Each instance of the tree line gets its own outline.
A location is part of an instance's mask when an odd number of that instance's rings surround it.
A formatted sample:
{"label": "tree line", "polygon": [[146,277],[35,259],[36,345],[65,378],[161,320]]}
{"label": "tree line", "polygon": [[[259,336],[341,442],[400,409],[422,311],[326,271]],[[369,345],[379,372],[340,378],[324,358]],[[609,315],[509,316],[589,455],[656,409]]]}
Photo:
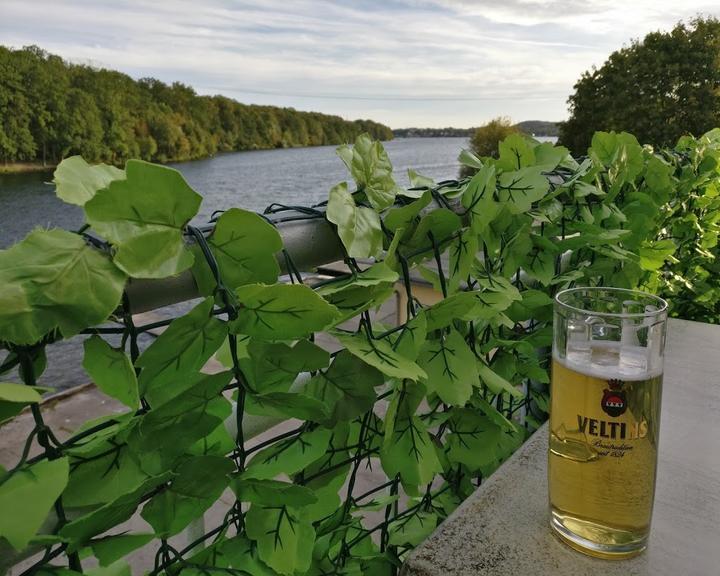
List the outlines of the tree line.
{"label": "tree line", "polygon": [[392,131],[387,126],[368,120],[347,121],[337,116],[270,106],[247,105],[223,96],[200,96],[190,87],[178,82],[169,85],[152,78],[136,80],[121,72],[70,63],[35,46],[13,49],[0,46],[0,162],[32,161],[55,164],[65,157],[79,153],[88,161],[122,164],[128,157],[160,162],[189,160],[210,156],[218,152],[338,144],[353,141],[359,133],[368,132],[374,139],[392,140]]}

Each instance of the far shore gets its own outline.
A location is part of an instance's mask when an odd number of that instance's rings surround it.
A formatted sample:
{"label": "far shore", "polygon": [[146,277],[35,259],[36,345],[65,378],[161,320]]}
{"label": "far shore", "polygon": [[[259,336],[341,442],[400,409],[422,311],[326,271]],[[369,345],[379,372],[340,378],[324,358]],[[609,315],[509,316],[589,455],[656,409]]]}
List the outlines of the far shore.
{"label": "far shore", "polygon": [[14,162],[4,163],[0,162],[0,174],[28,173],[33,172],[49,172],[54,170],[56,166],[55,164],[45,164],[33,162]]}

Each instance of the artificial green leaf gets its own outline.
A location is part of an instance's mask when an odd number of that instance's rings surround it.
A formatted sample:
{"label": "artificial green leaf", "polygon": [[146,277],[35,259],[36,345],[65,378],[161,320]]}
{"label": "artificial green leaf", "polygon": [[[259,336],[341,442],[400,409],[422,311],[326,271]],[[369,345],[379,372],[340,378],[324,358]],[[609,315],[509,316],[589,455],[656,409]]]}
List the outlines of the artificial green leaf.
{"label": "artificial green leaf", "polygon": [[491,280],[483,279],[478,281],[480,289],[472,291],[462,292],[451,295],[425,310],[427,321],[427,330],[432,331],[449,325],[455,320],[462,320],[469,321],[482,319],[487,320],[497,317],[499,312],[505,311],[514,301],[520,300],[520,293],[508,280],[502,277],[493,276]]}
{"label": "artificial green leaf", "polygon": [[[204,437],[198,440],[186,450],[189,455],[210,455],[223,456],[233,451],[235,447],[235,439],[231,437],[229,432],[223,420],[214,430]],[[214,407],[210,413],[221,418],[227,418],[219,412],[216,412]],[[223,406],[218,403],[217,406]]]}
{"label": "artificial green leaf", "polygon": [[276,576],[277,573],[261,561],[258,555],[257,549],[248,538],[243,535],[239,535],[227,540],[221,545],[220,552],[229,562],[229,568],[233,568],[251,576]]}
{"label": "artificial green leaf", "polygon": [[40,402],[42,398],[38,391],[33,387],[15,383],[8,383],[2,382],[0,385],[0,423],[1,423],[19,414],[26,405]]}
{"label": "artificial green leaf", "polygon": [[399,266],[398,257],[398,248],[403,239],[404,231],[403,229],[398,229],[393,235],[391,242],[386,251],[384,261],[385,264],[392,269],[397,270]]}
{"label": "artificial green leaf", "polygon": [[376,256],[382,248],[383,233],[379,216],[374,210],[362,206],[358,207],[352,195],[348,192],[347,184],[343,182],[337,185],[330,190],[326,214],[327,219],[337,226],[340,238],[349,256],[356,258],[366,258]]}
{"label": "artificial green leaf", "polygon": [[312,525],[305,517],[303,511],[283,505],[279,505],[264,507],[253,503],[246,515],[246,532],[248,537],[257,542],[257,548],[260,559],[279,574],[288,575],[295,573],[304,573],[310,566],[315,535]]}
{"label": "artificial green leaf", "polygon": [[467,149],[463,149],[460,154],[458,158],[458,162],[462,165],[477,169],[483,169],[483,164],[481,160],[474,153]]}
{"label": "artificial green leaf", "polygon": [[511,172],[504,172],[500,175],[497,185],[499,202],[505,202],[510,212],[514,214],[520,214],[529,211],[534,203],[540,201],[549,190],[549,181],[542,173],[540,167],[530,167]]}
{"label": "artificial green leaf", "polygon": [[605,196],[606,194],[602,189],[597,186],[593,184],[581,181],[576,181],[573,186],[573,192],[576,199],[584,198],[591,195],[598,196]]}
{"label": "artificial green leaf", "polygon": [[319,422],[325,421],[329,416],[330,407],[320,400],[304,393],[288,392],[270,392],[262,394],[248,394],[246,398],[245,411],[250,414],[286,418],[297,418],[308,421]]}
{"label": "artificial green leaf", "polygon": [[478,375],[476,365],[476,358],[460,333],[451,327],[449,334],[443,334],[437,339],[427,341],[421,350],[418,362],[428,375],[424,382],[428,390],[437,393],[444,403],[455,406],[461,406],[465,404],[472,394],[473,386],[478,384]]}
{"label": "artificial green leaf", "polygon": [[447,242],[454,233],[461,228],[461,220],[459,216],[451,210],[443,208],[439,208],[423,216],[408,243],[408,248],[413,251],[417,251],[423,248],[430,250],[435,245],[439,247],[445,242]]}
{"label": "artificial green leaf", "polygon": [[68,451],[71,456],[72,473],[63,495],[63,501],[66,505],[74,507],[89,506],[108,503],[131,491],[144,482],[148,476],[141,468],[139,462],[128,446],[111,435],[88,444],[75,447]]}
{"label": "artificial green leaf", "polygon": [[251,477],[244,473],[240,476],[236,476],[230,484],[239,501],[268,506],[274,505],[294,507],[298,508],[307,506],[317,502],[317,498],[312,489],[305,486],[269,479],[260,479]]}
{"label": "artificial green leaf", "polygon": [[534,146],[525,136],[519,133],[511,134],[499,143],[499,158],[496,163],[496,166],[504,171],[512,171],[519,170],[526,167],[535,165],[536,161]]}
{"label": "artificial green leaf", "polygon": [[497,373],[483,362],[479,360],[477,364],[479,374],[482,381],[492,393],[496,394],[507,393],[517,398],[523,398],[524,396],[521,390],[513,385]]}
{"label": "artificial green leaf", "polygon": [[267,340],[289,340],[307,337],[313,332],[320,331],[331,325],[339,315],[337,308],[329,304],[306,285],[298,284],[277,284],[268,286],[260,284],[251,284],[237,288],[236,292],[241,308],[237,319],[231,322],[231,331]]}
{"label": "artificial green leaf", "polygon": [[496,183],[495,167],[489,163],[478,171],[468,183],[463,193],[461,202],[467,213],[473,233],[481,234],[486,231],[490,223],[499,213],[501,206],[494,198]]}
{"label": "artificial green leaf", "polygon": [[[323,456],[306,467],[303,474],[311,480],[304,485],[311,487],[321,487],[321,492],[326,483],[321,479],[326,478],[327,470],[343,470],[348,474],[350,466],[349,461],[351,447],[358,444],[360,432],[362,427],[359,419],[350,422],[340,421],[332,428],[327,450]],[[380,430],[383,424],[373,413],[368,413],[367,426],[375,430]],[[378,436],[370,435],[364,445],[367,450],[373,450],[378,449],[377,442]],[[313,479],[318,479],[317,483]]]}
{"label": "artificial green leaf", "polygon": [[393,204],[395,197],[399,189],[392,177],[392,165],[384,148],[379,141],[373,141],[369,135],[365,133],[358,136],[351,150],[346,144],[338,148],[337,152],[350,171],[357,185],[359,191],[364,192],[375,210],[380,211]]}
{"label": "artificial green leaf", "polygon": [[[232,207],[221,215],[207,241],[209,247],[217,263],[221,278],[226,288],[233,289],[244,284],[258,282],[269,284],[276,283],[280,269],[275,254],[282,249],[282,241],[277,229],[256,213]],[[202,295],[211,295],[215,287],[215,281],[200,249],[195,254],[195,261],[193,272],[199,284]]]}
{"label": "artificial green leaf", "polygon": [[461,284],[466,281],[478,251],[478,236],[468,231],[463,231],[460,235],[451,242],[449,250],[449,261],[448,274],[449,276],[448,289],[451,293],[457,291]]}
{"label": "artificial green leaf", "polygon": [[392,478],[399,474],[406,492],[415,493],[418,486],[426,484],[442,469],[429,434],[423,422],[415,413],[424,393],[421,386],[410,385],[395,394],[388,409],[385,420],[385,439],[380,451],[382,467],[388,477]]}
{"label": "artificial green leaf", "polygon": [[[23,381],[29,380],[32,377],[37,381],[42,375],[47,367],[46,345],[41,345],[43,346],[34,347],[25,350],[24,353],[28,355],[31,361],[30,368],[32,372],[32,376],[26,373],[22,362],[19,363],[18,368],[18,374]],[[6,358],[6,360],[17,359],[17,352],[10,352]],[[50,388],[44,388],[42,391],[50,391]],[[39,392],[42,387],[36,387]]]}
{"label": "artificial green leaf", "polygon": [[460,292],[443,299],[429,308],[425,309],[425,313],[427,324],[427,331],[429,332],[449,325],[456,319],[466,319],[468,312],[474,308],[477,303],[475,292]]}
{"label": "artificial green leaf", "polygon": [[[215,353],[214,358],[221,364],[227,368],[233,368],[233,356],[230,347],[230,338],[226,338],[222,345]],[[235,338],[235,351],[238,359],[247,358],[249,355],[247,351],[248,346],[251,340],[250,336],[244,335],[237,335]]]}
{"label": "artificial green leaf", "polygon": [[473,397],[471,401],[472,405],[480,409],[485,416],[494,424],[498,426],[499,428],[511,431],[515,431],[515,425],[501,413],[491,404],[480,395],[478,394]]}
{"label": "artificial green leaf", "polygon": [[92,537],[105,532],[109,529],[128,520],[133,514],[143,497],[155,488],[165,483],[172,477],[170,472],[151,478],[130,492],[119,497],[111,502],[100,507],[85,515],[73,520],[61,528],[59,534],[69,540],[68,552],[72,553],[87,543]]}
{"label": "artificial green leaf", "polygon": [[413,547],[417,546],[427,538],[434,530],[438,524],[438,518],[435,513],[423,510],[419,510],[409,515],[389,524],[389,537],[388,544],[398,546],[409,546]]}
{"label": "artificial green leaf", "polygon": [[659,205],[665,204],[669,200],[673,187],[672,176],[673,168],[657,156],[653,155],[648,159],[645,171],[644,179],[653,200]]}
{"label": "artificial green leaf", "polygon": [[409,168],[407,171],[409,183],[412,188],[432,188],[436,185],[433,179],[420,174],[414,170]]}
{"label": "artificial green leaf", "polygon": [[[304,511],[308,518],[314,521],[325,518],[329,516],[341,508],[341,499],[339,494],[346,482],[350,468],[350,464],[325,473],[310,480],[306,485],[313,491],[317,498],[317,502],[311,504],[305,507]],[[332,448],[331,444],[328,448]]]}
{"label": "artificial green leaf", "polygon": [[576,221],[572,223],[572,233],[579,232],[579,233],[556,242],[557,251],[572,250],[576,250],[580,248],[591,247],[605,246],[613,244],[617,244],[633,232],[625,229],[604,229],[599,226]]}
{"label": "artificial green leaf", "polygon": [[528,289],[521,292],[522,300],[514,302],[505,313],[515,322],[522,322],[533,319],[541,321],[548,321],[552,319],[552,310],[553,300],[548,294],[540,290]]}
{"label": "artificial green leaf", "polygon": [[297,473],[322,456],[327,448],[332,431],[322,428],[317,428],[308,432],[304,431],[297,436],[280,441],[261,451],[254,456],[247,465],[244,476],[249,478],[270,479],[282,473],[289,475]]}
{"label": "artificial green leaf", "polygon": [[428,206],[432,200],[432,194],[427,190],[419,199],[404,206],[390,209],[384,217],[383,222],[384,226],[392,232],[402,229],[406,231],[407,236],[411,235],[414,222],[422,210]]}
{"label": "artificial green leaf", "polygon": [[540,167],[544,171],[550,171],[555,169],[565,158],[570,158],[568,149],[562,146],[556,146],[549,142],[544,142],[534,147],[535,164]]}
{"label": "artificial green leaf", "polygon": [[82,206],[95,195],[97,191],[106,188],[112,181],[125,178],[125,172],[113,166],[104,164],[90,165],[80,156],[71,156],[63,160],[57,167],[54,173],[54,182],[56,186],[56,195],[65,202]]}
{"label": "artificial green leaf", "polygon": [[486,466],[494,462],[497,458],[496,446],[502,433],[500,428],[487,417],[474,410],[463,408],[453,411],[450,427],[451,433],[447,436],[446,451],[449,459],[453,462],[461,463],[466,466],[472,471],[476,471],[482,466]]}
{"label": "artificial green leaf", "polygon": [[375,387],[380,386],[384,381],[382,374],[376,369],[351,354],[343,349],[334,359],[330,367],[326,371],[321,371],[310,380],[305,387],[304,393],[321,401],[331,411],[331,421],[350,420],[363,414],[372,408],[376,398]]}
{"label": "artificial green leaf", "polygon": [[335,322],[335,326],[357,316],[361,313],[372,308],[378,308],[387,300],[396,293],[392,284],[386,283],[372,286],[351,286],[341,291],[330,294],[326,298],[328,302],[338,308],[341,314]]}
{"label": "artificial green leaf", "polygon": [[626,202],[622,208],[622,211],[632,224],[627,234],[623,239],[624,247],[637,246],[647,239],[653,236],[657,226],[657,218],[660,212],[659,208],[650,195],[642,192],[633,192],[626,195]]}
{"label": "artificial green leaf", "polygon": [[127,277],[113,265],[108,256],[88,245],[81,236],[61,230],[38,230],[32,232],[22,241],[8,249],[0,251],[0,285],[4,286],[0,294],[0,340],[20,344],[33,344],[55,329],[59,329],[63,337],[67,338],[106,320],[119,304]]}
{"label": "artificial green leaf", "polygon": [[102,565],[91,569],[85,573],[89,576],[131,576],[131,571],[130,566],[126,561],[121,559],[107,566]]}
{"label": "artificial green leaf", "polygon": [[531,277],[536,279],[544,286],[549,285],[555,274],[555,268],[556,256],[559,251],[555,244],[547,238],[535,234],[531,234],[531,239],[533,244],[533,248],[527,255],[523,267],[524,271]]}
{"label": "artificial green leaf", "polygon": [[143,470],[150,474],[158,474],[171,468],[179,457],[193,444],[216,429],[231,412],[230,403],[220,394],[232,377],[232,372],[224,372],[203,378],[193,386],[169,401],[143,415],[128,436],[127,441],[130,448],[137,456]]}
{"label": "artificial green leaf", "polygon": [[202,198],[190,188],[180,173],[173,169],[137,160],[129,160],[126,165],[126,179],[112,181],[108,187],[99,191],[84,206],[88,223],[117,248],[113,262],[130,276],[145,278],[160,278],[174,275],[190,267],[194,261],[191,253],[185,248],[182,235],[183,228],[197,212]]}
{"label": "artificial green leaf", "polygon": [[640,266],[643,270],[657,270],[663,267],[666,262],[675,263],[680,262],[672,255],[678,250],[672,239],[666,239],[653,242],[647,242],[639,248]]}
{"label": "artificial green leaf", "polygon": [[642,147],[634,136],[625,132],[595,132],[592,139],[590,153],[591,157],[596,156],[608,170],[610,181],[616,181],[620,184],[633,181],[641,172],[644,166]]}
{"label": "artificial green leaf", "polygon": [[399,494],[392,494],[394,495],[375,496],[371,499],[360,504],[356,504],[354,508],[365,512],[370,511],[376,511],[381,510],[387,506],[399,500]]}
{"label": "artificial green leaf", "polygon": [[33,576],[77,576],[80,574],[79,572],[58,566],[46,564],[46,565],[38,568],[36,572],[34,572]]}
{"label": "artificial green leaf", "polygon": [[157,409],[185,393],[189,390],[193,388],[203,389],[209,386],[212,387],[216,383],[226,385],[229,383],[232,375],[230,371],[218,372],[220,373],[209,374],[198,372],[189,372],[182,374],[178,374],[171,384],[164,385],[159,387],[153,387],[145,396],[146,399],[154,409]]}
{"label": "artificial green leaf", "polygon": [[393,283],[397,281],[399,277],[398,273],[390,268],[383,262],[378,262],[363,271],[338,281],[322,286],[317,289],[317,293],[325,297],[340,292],[357,287],[370,287],[387,283]]}
{"label": "artificial green leaf", "polygon": [[0,477],[0,494],[0,536],[5,538],[13,548],[19,551],[25,548],[32,537],[37,533],[55,502],[64,489],[68,481],[69,459],[64,457],[53,460],[43,460],[31,466],[24,467],[7,478],[7,473]]}
{"label": "artificial green leaf", "polygon": [[137,379],[131,361],[122,350],[113,348],[99,336],[95,335],[84,341],[84,352],[83,367],[92,379],[96,386],[106,394],[118,400],[132,409],[137,409],[140,405]]}
{"label": "artificial green leaf", "polygon": [[207,298],[185,315],[173,320],[166,330],[143,352],[136,362],[136,366],[143,368],[140,374],[139,381],[141,395],[146,395],[159,388],[172,385],[180,376],[198,371],[221,345],[227,333],[226,324],[212,316],[213,298]]}
{"label": "artificial green leaf", "polygon": [[99,561],[101,566],[108,566],[137,549],[149,543],[156,536],[153,534],[118,534],[91,541],[90,545],[95,556]]}
{"label": "artificial green leaf", "polygon": [[286,391],[295,379],[299,373],[313,371],[327,367],[330,361],[329,353],[308,340],[300,340],[292,347],[282,343],[269,343],[252,338],[247,347],[247,356],[240,359],[239,364],[250,390],[254,392],[263,394],[275,391]]}
{"label": "artificial green leaf", "polygon": [[183,530],[191,521],[200,516],[218,499],[229,483],[228,474],[236,468],[230,459],[219,456],[198,456],[182,463],[177,470],[177,475],[167,489],[154,496],[143,508],[141,515],[153,528],[157,536],[167,538]]}
{"label": "artificial green leaf", "polygon": [[507,277],[512,277],[524,264],[533,248],[533,243],[530,237],[530,225],[522,227],[510,238],[506,242],[503,253],[503,265],[502,272]]}
{"label": "artificial green leaf", "polygon": [[415,361],[418,356],[427,336],[427,322],[424,311],[420,311],[416,316],[403,325],[392,345],[394,350],[409,359]]}
{"label": "artificial green leaf", "polygon": [[530,391],[533,400],[537,406],[542,412],[549,413],[550,405],[549,399],[549,395],[533,390]]}
{"label": "artificial green leaf", "polygon": [[363,334],[351,335],[339,333],[333,334],[349,352],[390,377],[403,378],[414,380],[425,377],[425,372],[414,362],[395,351],[390,343],[385,340],[369,339]]}

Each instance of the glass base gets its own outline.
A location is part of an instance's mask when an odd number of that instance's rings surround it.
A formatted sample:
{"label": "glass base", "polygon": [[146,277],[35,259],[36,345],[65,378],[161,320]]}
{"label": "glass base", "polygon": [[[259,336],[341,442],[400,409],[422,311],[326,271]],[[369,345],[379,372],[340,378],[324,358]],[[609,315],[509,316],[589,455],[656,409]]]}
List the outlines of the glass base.
{"label": "glass base", "polygon": [[555,534],[566,544],[578,551],[597,558],[620,560],[633,557],[643,552],[647,546],[647,534],[640,535],[625,531],[604,526],[585,520],[559,514],[551,510],[551,526]]}

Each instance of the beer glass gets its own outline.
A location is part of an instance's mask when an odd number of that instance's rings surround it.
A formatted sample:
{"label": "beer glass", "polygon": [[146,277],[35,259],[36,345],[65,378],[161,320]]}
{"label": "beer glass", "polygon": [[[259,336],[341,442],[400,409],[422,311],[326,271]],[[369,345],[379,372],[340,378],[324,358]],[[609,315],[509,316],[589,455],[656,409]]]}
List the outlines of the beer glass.
{"label": "beer glass", "polygon": [[656,296],[631,290],[602,287],[568,289],[560,292],[555,297],[548,473],[551,525],[556,534],[571,547],[591,555],[606,558],[626,558],[639,553],[646,547],[653,506],[658,446],[667,303]]}

